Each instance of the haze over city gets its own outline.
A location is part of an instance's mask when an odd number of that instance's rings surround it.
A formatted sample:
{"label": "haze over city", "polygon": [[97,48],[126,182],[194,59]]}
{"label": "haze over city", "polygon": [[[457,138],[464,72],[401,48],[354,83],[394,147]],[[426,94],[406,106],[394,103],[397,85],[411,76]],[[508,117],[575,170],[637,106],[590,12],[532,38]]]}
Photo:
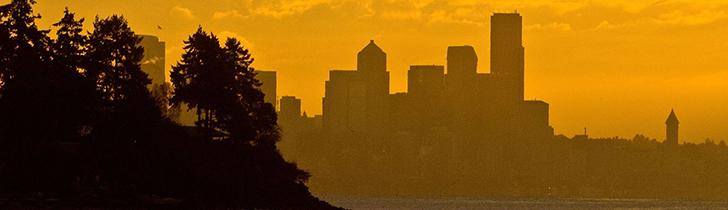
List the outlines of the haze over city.
{"label": "haze over city", "polygon": [[138,33],[155,35],[167,43],[167,68],[176,63],[182,52],[183,40],[200,25],[222,37],[230,36],[240,38],[255,56],[254,68],[278,71],[278,96],[292,95],[302,98],[303,108],[309,115],[322,113],[321,100],[330,69],[355,69],[357,52],[372,39],[388,54],[387,69],[390,73],[390,93],[403,92],[407,89],[407,71],[410,65],[445,65],[447,46],[472,45],[478,54],[478,73],[489,73],[489,17],[492,12],[520,12],[523,16],[523,45],[525,49],[525,98],[543,100],[550,104],[550,120],[556,134],[579,135],[586,127],[591,137],[631,136],[642,134],[660,139],[664,139],[664,122],[667,111],[674,108],[681,119],[681,141],[700,142],[707,138],[718,140],[728,138],[728,110],[722,108],[728,106],[728,68],[726,64],[728,41],[724,37],[728,30],[728,3],[717,1],[501,1],[495,3],[484,1],[241,1],[224,0],[199,4],[195,1],[39,1],[34,10],[44,16],[39,21],[40,28],[47,28],[63,15],[61,11],[66,6],[91,21],[95,15],[123,14]]}
{"label": "haze over city", "polygon": [[52,208],[349,209],[723,209],[728,208],[728,109],[728,40],[728,4],[717,1],[497,1],[388,0],[384,1],[325,0],[305,1],[222,0],[213,2],[183,0],[39,2],[35,0],[0,0],[0,209]]}

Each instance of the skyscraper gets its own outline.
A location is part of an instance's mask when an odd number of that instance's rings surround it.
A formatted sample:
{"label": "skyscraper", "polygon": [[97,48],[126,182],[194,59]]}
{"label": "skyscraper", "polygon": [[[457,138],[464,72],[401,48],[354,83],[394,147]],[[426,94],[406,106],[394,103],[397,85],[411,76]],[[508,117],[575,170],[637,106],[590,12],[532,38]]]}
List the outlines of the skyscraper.
{"label": "skyscraper", "polygon": [[333,70],[329,72],[329,80],[325,82],[325,95],[323,99],[323,126],[326,130],[334,133],[347,132],[354,132],[363,131],[365,124],[365,91],[363,83],[361,82],[357,71],[337,70]]}
{"label": "skyscraper", "polygon": [[472,46],[450,46],[447,50],[447,71],[448,77],[461,79],[474,79],[477,74],[477,64],[478,60],[476,52]]}
{"label": "skyscraper", "polygon": [[444,79],[444,66],[432,65],[415,65],[410,67],[408,74],[408,91],[407,95],[408,101],[406,109],[402,108],[398,111],[403,112],[414,112],[407,117],[412,118],[416,118],[415,120],[411,119],[395,119],[406,121],[413,125],[415,129],[424,130],[434,127],[443,123],[442,121],[445,116],[444,107],[445,82]]}
{"label": "skyscraper", "polygon": [[362,49],[357,56],[357,73],[360,80],[364,87],[364,108],[365,130],[381,130],[386,129],[389,105],[388,101],[389,97],[389,73],[386,66],[387,56],[385,52],[371,40],[369,44]]}
{"label": "skyscraper", "polygon": [[457,124],[456,129],[464,129],[466,125],[473,125],[471,118],[474,117],[473,111],[476,110],[474,102],[476,91],[475,86],[477,82],[477,64],[478,60],[476,52],[472,46],[451,46],[447,48],[447,74],[445,78],[445,96],[447,103],[446,109],[452,113],[448,117],[451,125]]}
{"label": "skyscraper", "polygon": [[325,95],[323,99],[323,127],[328,131],[337,133],[346,132],[356,132],[381,131],[388,128],[389,106],[389,73],[386,68],[386,53],[371,40],[357,55],[357,71],[352,71],[334,70],[330,71],[329,79],[326,83]]}
{"label": "skyscraper", "polygon": [[141,35],[142,39],[139,45],[144,48],[144,57],[141,63],[141,67],[144,72],[147,73],[151,82],[150,89],[154,85],[158,85],[166,83],[165,54],[165,42],[161,42],[158,37],[149,35]]}
{"label": "skyscraper", "polygon": [[280,101],[280,106],[279,119],[283,120],[285,119],[290,120],[294,120],[301,117],[301,99],[299,99],[294,96],[283,96]]}
{"label": "skyscraper", "polygon": [[491,73],[503,82],[503,92],[505,99],[509,102],[520,102],[524,100],[524,48],[522,44],[522,17],[517,13],[494,13],[491,18]]}
{"label": "skyscraper", "polygon": [[277,98],[277,75],[275,71],[264,71],[256,70],[256,77],[262,84],[260,87],[261,91],[265,94],[264,99],[265,102],[270,103],[275,107],[278,107],[276,102]]}

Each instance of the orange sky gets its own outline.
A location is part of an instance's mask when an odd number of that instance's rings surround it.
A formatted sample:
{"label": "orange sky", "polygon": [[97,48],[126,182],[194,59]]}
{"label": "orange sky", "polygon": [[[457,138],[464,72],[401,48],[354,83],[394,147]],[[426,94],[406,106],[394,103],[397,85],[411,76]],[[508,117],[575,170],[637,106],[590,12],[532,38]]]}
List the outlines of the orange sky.
{"label": "orange sky", "polygon": [[681,121],[681,137],[698,143],[706,138],[728,139],[728,26],[728,1],[700,1],[678,0],[646,1],[564,0],[524,1],[505,0],[493,1],[463,0],[228,0],[207,1],[185,0],[39,0],[35,10],[43,15],[40,25],[45,28],[59,19],[65,6],[90,20],[97,15],[124,14],[138,33],[157,35],[167,43],[167,60],[170,65],[180,57],[182,41],[200,25],[218,35],[239,37],[252,50],[257,68],[278,71],[278,95],[294,95],[302,98],[305,112],[320,114],[325,81],[330,69],[354,69],[356,54],[372,38],[388,53],[388,68],[391,73],[391,92],[406,92],[406,72],[410,64],[445,64],[446,46],[467,44],[475,47],[479,57],[479,72],[489,72],[489,14],[495,11],[519,11],[524,18],[524,45],[526,49],[526,98],[545,100],[551,104],[551,122],[556,132],[571,135],[582,132],[586,126],[592,136],[631,136],[640,133],[660,139],[664,139],[664,120],[673,107]]}

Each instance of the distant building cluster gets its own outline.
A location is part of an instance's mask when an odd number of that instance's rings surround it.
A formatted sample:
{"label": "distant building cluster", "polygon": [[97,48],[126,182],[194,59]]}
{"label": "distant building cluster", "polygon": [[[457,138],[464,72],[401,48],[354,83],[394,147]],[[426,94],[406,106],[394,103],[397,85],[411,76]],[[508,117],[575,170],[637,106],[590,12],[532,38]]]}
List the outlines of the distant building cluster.
{"label": "distant building cluster", "polygon": [[[266,102],[273,104],[279,112],[279,124],[285,135],[294,135],[306,131],[338,136],[366,136],[377,138],[393,134],[445,134],[460,139],[476,138],[481,139],[536,139],[553,136],[553,129],[549,123],[549,103],[537,100],[524,100],[524,48],[522,44],[522,17],[517,13],[496,13],[491,16],[490,59],[490,73],[478,73],[478,57],[473,46],[451,46],[446,49],[446,65],[413,65],[409,67],[407,92],[390,94],[389,83],[390,75],[387,69],[387,53],[372,40],[358,53],[356,70],[331,70],[325,85],[325,95],[322,101],[323,115],[309,116],[301,110],[301,99],[291,96],[284,96],[277,100],[277,75],[275,71],[256,70]],[[148,73],[154,85],[165,84],[165,43],[153,36],[142,36],[141,44],[145,49],[145,56],[142,62],[142,69]],[[673,111],[667,121],[667,142],[674,145],[678,142],[678,121]],[[182,107],[177,122],[192,126],[196,118],[195,111]],[[578,137],[588,138],[586,133]]]}
{"label": "distant building cluster", "polygon": [[[412,65],[408,72],[408,93],[389,94],[389,73],[387,69],[387,55],[373,40],[357,54],[357,70],[331,70],[325,85],[325,95],[323,102],[322,128],[324,132],[334,134],[374,135],[397,132],[426,132],[430,130],[443,130],[454,133],[487,133],[488,135],[511,136],[530,134],[537,136],[553,136],[553,130],[549,124],[549,105],[542,101],[524,101],[524,48],[522,44],[522,17],[516,13],[497,13],[492,16],[491,53],[491,73],[477,73],[478,56],[472,46],[452,46],[447,48],[447,65]],[[297,113],[288,112],[281,107],[281,119],[287,118],[286,113]]]}
{"label": "distant building cluster", "polygon": [[[524,100],[524,48],[522,44],[522,17],[517,13],[495,13],[491,20],[491,73],[478,73],[478,56],[472,46],[452,46],[447,48],[447,65],[412,65],[408,72],[408,93],[390,94],[389,84],[390,76],[387,70],[387,54],[373,40],[357,54],[357,70],[331,70],[325,85],[325,95],[323,99],[323,114],[310,117],[301,112],[301,100],[292,96],[284,96],[277,102],[276,87],[276,71],[258,71],[257,77],[262,83],[261,89],[265,94],[265,100],[279,109],[279,123],[286,133],[291,134],[306,130],[315,130],[337,135],[368,135],[373,137],[400,132],[412,132],[445,131],[452,134],[463,133],[482,133],[497,137],[527,134],[537,137],[552,136],[553,130],[549,124],[549,106],[546,102]],[[146,50],[143,67],[155,84],[164,81],[164,43],[151,36],[144,36],[142,43]],[[180,115],[180,123],[193,125],[195,112],[184,109]]]}

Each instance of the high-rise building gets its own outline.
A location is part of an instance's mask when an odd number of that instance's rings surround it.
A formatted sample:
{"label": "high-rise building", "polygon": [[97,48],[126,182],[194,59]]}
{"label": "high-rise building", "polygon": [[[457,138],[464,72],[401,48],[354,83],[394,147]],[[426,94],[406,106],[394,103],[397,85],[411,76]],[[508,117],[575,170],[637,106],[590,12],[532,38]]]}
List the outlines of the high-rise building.
{"label": "high-rise building", "polygon": [[[408,109],[415,112],[408,117],[418,119],[407,119],[406,121],[411,123],[415,129],[428,129],[443,124],[443,118],[447,115],[443,105],[448,102],[444,102],[445,84],[444,66],[432,65],[415,65],[410,67],[408,74]],[[408,111],[404,109],[400,111]]]}
{"label": "high-rise building", "polygon": [[496,13],[491,16],[491,41],[490,39],[491,72],[494,76],[499,78],[503,83],[503,95],[507,101],[516,103],[524,100],[524,48],[522,44],[522,17],[517,13]]}
{"label": "high-rise building", "polygon": [[266,71],[256,70],[256,78],[263,84],[259,87],[264,94],[264,101],[271,104],[275,107],[277,107],[277,75],[275,71]]}
{"label": "high-rise building", "polygon": [[381,131],[388,128],[389,106],[389,73],[386,68],[386,53],[374,43],[373,40],[357,54],[357,71],[350,71],[334,70],[330,71],[329,79],[326,83],[325,95],[323,99],[323,126],[327,131],[336,132],[348,132]]}
{"label": "high-rise building", "polygon": [[140,46],[144,48],[144,56],[141,62],[141,67],[144,72],[148,74],[151,83],[149,87],[150,89],[154,85],[158,85],[166,83],[165,54],[165,42],[160,41],[158,37],[149,35],[142,35],[141,38]]}
{"label": "high-rise building", "polygon": [[679,121],[673,109],[671,111],[666,121],[666,139],[665,143],[674,145],[678,144],[679,136],[678,138],[679,130]]}
{"label": "high-rise building", "polygon": [[477,68],[478,58],[476,52],[472,46],[450,46],[447,50],[447,71],[448,77],[456,78],[461,80],[466,79],[474,78],[477,73]]}
{"label": "high-rise building", "polygon": [[333,70],[329,72],[329,80],[325,82],[325,95],[323,99],[323,127],[328,131],[337,133],[342,132],[354,132],[363,131],[365,123],[365,89],[363,84],[360,80],[357,71],[337,70]]}
{"label": "high-rise building", "polygon": [[445,91],[446,109],[453,114],[447,116],[450,125],[455,128],[462,129],[469,125],[474,125],[470,119],[474,117],[473,113],[476,109],[475,105],[476,93],[477,74],[477,66],[478,58],[473,46],[451,46],[447,48],[447,74],[445,78]]}
{"label": "high-rise building", "polygon": [[301,100],[293,96],[282,96],[279,103],[280,110],[278,113],[278,124],[282,130],[286,135],[294,135],[301,131],[302,127],[306,126],[304,122],[305,118],[301,115]]}
{"label": "high-rise building", "polygon": [[283,96],[280,101],[280,107],[279,118],[282,119],[295,119],[301,117],[301,99],[299,99],[294,96]]}
{"label": "high-rise building", "polygon": [[389,101],[389,73],[386,66],[387,54],[371,40],[369,44],[360,51],[357,56],[357,73],[364,89],[364,119],[365,121],[364,130],[376,130],[381,131],[387,128]]}

